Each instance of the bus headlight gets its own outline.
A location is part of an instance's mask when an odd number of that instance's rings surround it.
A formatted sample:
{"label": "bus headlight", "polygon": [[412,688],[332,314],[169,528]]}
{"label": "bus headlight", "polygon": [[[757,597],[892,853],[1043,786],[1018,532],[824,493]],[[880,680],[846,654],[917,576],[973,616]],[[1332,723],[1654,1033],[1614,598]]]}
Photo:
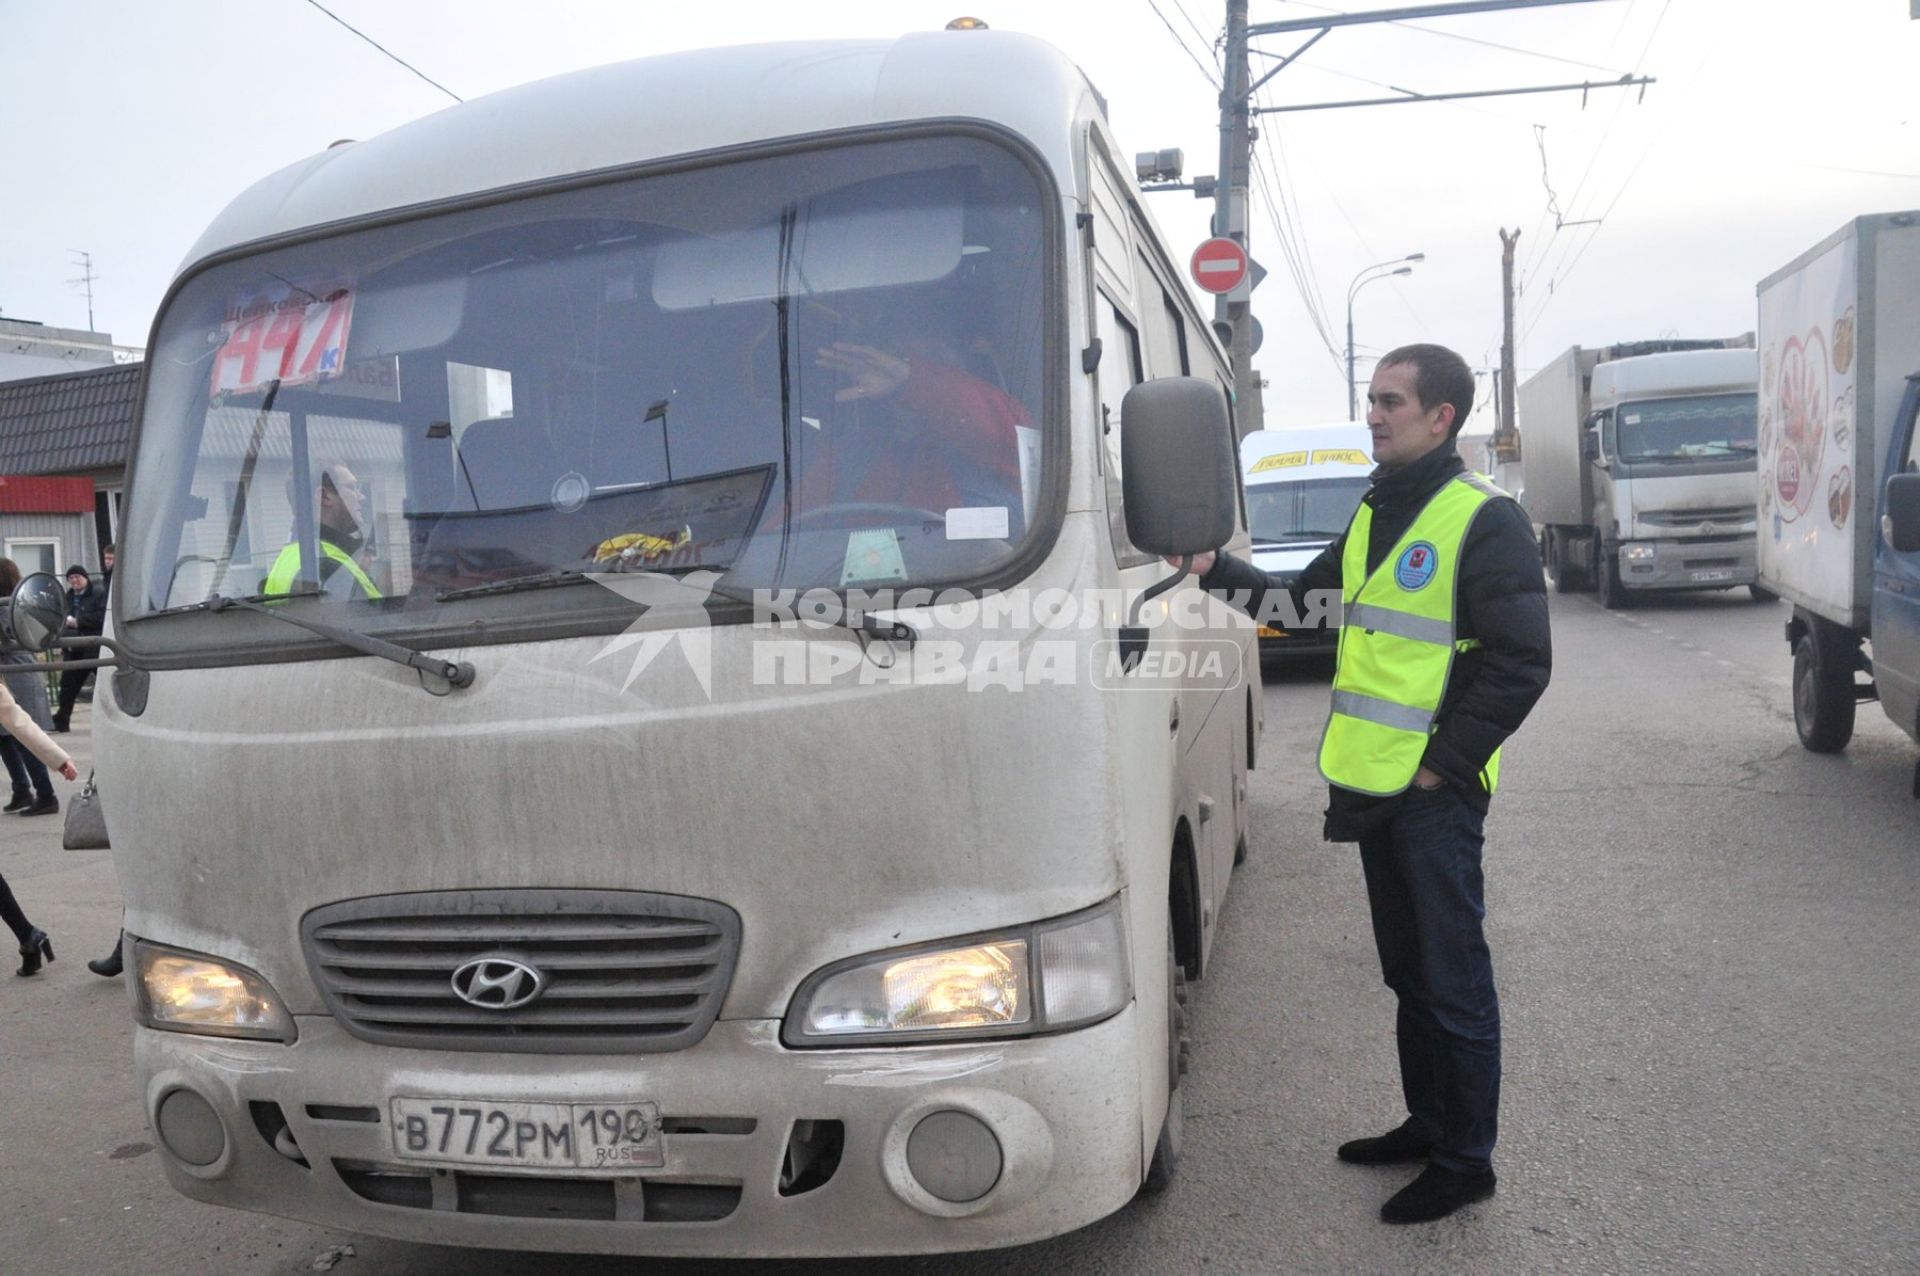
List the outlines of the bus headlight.
{"label": "bus headlight", "polygon": [[863,956],[824,968],[803,982],[786,1019],[783,1037],[792,1046],[913,1043],[966,1037],[1027,1035],[1083,1026],[1114,1015],[1132,999],[1129,965],[1118,899],[1067,917],[964,939]]}
{"label": "bus headlight", "polygon": [[133,945],[139,1022],[150,1028],[205,1035],[276,1040],[290,1043],[297,1037],[293,1020],[266,980],[250,969],[200,954],[139,940]]}

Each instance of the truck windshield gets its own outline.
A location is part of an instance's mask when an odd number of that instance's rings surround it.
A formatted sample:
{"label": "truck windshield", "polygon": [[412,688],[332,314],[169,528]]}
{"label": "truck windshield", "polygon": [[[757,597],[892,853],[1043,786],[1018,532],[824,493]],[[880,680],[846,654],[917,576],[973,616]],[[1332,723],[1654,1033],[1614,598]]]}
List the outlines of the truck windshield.
{"label": "truck windshield", "polygon": [[1255,541],[1284,544],[1292,542],[1333,540],[1345,531],[1370,483],[1365,477],[1318,479],[1250,486],[1246,490],[1246,504],[1250,531]]}
{"label": "truck windshield", "polygon": [[1618,453],[1625,462],[1755,455],[1757,438],[1755,395],[1750,393],[1700,396],[1665,400],[1645,400],[1623,404],[1617,412]]}
{"label": "truck windshield", "polygon": [[722,573],[730,595],[763,588],[934,586],[985,578],[1009,560],[1040,518],[1047,209],[1033,172],[1009,151],[973,136],[847,145],[582,187],[343,233],[226,262],[196,274],[173,296],[156,334],[136,464],[121,602],[128,620],[181,613],[215,596],[315,595],[362,629],[463,629],[494,641],[565,611],[632,608],[618,592],[585,583],[599,572]]}

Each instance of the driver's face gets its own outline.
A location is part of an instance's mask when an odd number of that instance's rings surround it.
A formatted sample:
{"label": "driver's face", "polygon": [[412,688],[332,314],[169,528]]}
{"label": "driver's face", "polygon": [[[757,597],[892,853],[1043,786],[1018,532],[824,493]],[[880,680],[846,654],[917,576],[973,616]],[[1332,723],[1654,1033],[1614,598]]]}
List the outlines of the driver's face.
{"label": "driver's face", "polygon": [[320,516],[322,524],[343,531],[357,530],[363,526],[364,491],[361,484],[352,473],[342,466],[330,469],[320,488]]}

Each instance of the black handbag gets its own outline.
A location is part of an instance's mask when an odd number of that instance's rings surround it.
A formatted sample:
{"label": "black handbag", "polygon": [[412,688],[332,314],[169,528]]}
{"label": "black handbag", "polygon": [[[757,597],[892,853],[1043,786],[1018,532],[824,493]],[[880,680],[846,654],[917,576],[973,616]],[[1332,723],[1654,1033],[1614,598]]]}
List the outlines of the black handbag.
{"label": "black handbag", "polygon": [[86,850],[111,849],[99,791],[91,772],[81,791],[68,804],[63,832],[63,848],[69,850]]}

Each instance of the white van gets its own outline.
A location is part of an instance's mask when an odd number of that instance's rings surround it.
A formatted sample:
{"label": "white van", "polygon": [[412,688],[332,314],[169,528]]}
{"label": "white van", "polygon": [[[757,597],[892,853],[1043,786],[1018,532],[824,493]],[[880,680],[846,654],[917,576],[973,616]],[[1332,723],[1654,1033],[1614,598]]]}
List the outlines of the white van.
{"label": "white van", "polygon": [[[1252,562],[1264,570],[1289,581],[1346,529],[1368,487],[1373,466],[1371,433],[1363,424],[1336,424],[1253,431],[1241,441],[1240,455],[1248,524],[1252,538]],[[1259,626],[1260,654],[1268,658],[1332,654],[1338,649],[1338,610],[1327,625],[1288,633],[1266,625]]]}
{"label": "white van", "polygon": [[[1166,593],[1163,555],[1240,545],[1225,363],[1082,72],[1053,48],[1011,33],[949,32],[882,41],[729,48],[602,67],[493,95],[297,162],[238,196],[190,251],[151,336],[112,626],[121,664],[95,706],[95,753],[125,899],[138,1078],[170,1182],[195,1199],[396,1238],[496,1248],[681,1255],[857,1255],[1008,1246],[1085,1225],[1171,1171],[1181,1132],[1182,980],[1204,974],[1247,816],[1245,779],[1261,709],[1252,627],[1186,582]],[[1186,456],[1163,477],[1127,461],[1158,449]]]}

